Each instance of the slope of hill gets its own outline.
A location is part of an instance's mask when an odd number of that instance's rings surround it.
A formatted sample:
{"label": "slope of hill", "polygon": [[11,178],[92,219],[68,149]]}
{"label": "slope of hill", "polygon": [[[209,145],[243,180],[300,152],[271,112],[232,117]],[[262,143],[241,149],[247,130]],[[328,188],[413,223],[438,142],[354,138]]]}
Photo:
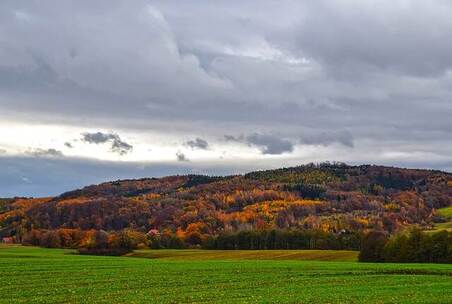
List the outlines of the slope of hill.
{"label": "slope of hill", "polygon": [[122,180],[90,186],[51,198],[35,199],[17,199],[0,200],[0,237],[12,237],[19,242],[31,231],[42,231],[65,229],[69,232],[93,230],[117,231],[127,229],[144,233],[150,231],[156,235],[165,235],[177,238],[190,245],[202,244],[212,236],[228,232],[277,229],[314,230],[335,234],[361,232],[371,229],[385,230],[391,233],[409,225],[416,224],[428,229],[438,217],[436,209],[452,205],[452,174],[438,171],[405,169],[370,165],[356,166],[334,163],[325,163],[317,165],[312,164],[289,168],[253,172],[238,176],[214,177],[194,175],[132,180]]}

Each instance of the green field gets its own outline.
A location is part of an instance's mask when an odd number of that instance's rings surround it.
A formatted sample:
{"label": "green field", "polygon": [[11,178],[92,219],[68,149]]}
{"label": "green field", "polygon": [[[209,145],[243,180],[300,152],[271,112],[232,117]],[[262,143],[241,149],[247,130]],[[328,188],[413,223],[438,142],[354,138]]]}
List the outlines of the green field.
{"label": "green field", "polygon": [[[13,246],[0,246],[0,303],[452,303],[452,265],[424,264],[373,264],[352,262],[297,260],[303,251],[288,253],[290,260],[281,259],[284,251],[268,251],[247,253],[243,252],[220,252],[163,250],[158,252],[140,251],[135,253],[149,258],[80,256],[68,250]],[[322,253],[317,251],[313,256],[324,257],[335,252]],[[343,259],[350,259],[350,252]]]}
{"label": "green field", "polygon": [[452,206],[447,207],[443,208],[437,210],[438,215],[439,215],[447,219],[449,221],[442,223],[435,223],[432,230],[427,231],[430,232],[437,232],[443,230],[452,231]]}
{"label": "green field", "polygon": [[442,223],[435,223],[434,227],[435,229],[434,231],[436,232],[441,230],[445,230],[452,231],[452,221],[448,222]]}
{"label": "green field", "polygon": [[160,258],[158,259],[164,258],[170,260],[305,260],[328,261],[346,261],[350,262],[357,261],[358,256],[358,252],[354,251],[324,250],[179,250],[176,249],[172,250],[137,250],[127,256],[149,258],[153,259]]}
{"label": "green field", "polygon": [[442,216],[446,218],[448,218],[452,219],[452,206],[450,206],[448,207],[442,208],[437,210],[437,213]]}

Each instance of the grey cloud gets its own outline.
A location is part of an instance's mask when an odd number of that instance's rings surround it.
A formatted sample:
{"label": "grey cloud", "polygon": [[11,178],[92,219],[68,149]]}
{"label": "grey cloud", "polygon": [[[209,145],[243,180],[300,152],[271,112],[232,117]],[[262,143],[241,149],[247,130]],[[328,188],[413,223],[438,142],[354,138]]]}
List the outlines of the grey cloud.
{"label": "grey cloud", "polygon": [[16,67],[0,66],[0,88],[7,89],[15,89],[19,90],[23,89],[38,88],[54,82],[57,80],[57,74],[50,65],[43,60],[31,53],[31,58],[32,62],[29,67]]}
{"label": "grey cloud", "polygon": [[73,148],[73,145],[69,142],[65,142],[64,145],[69,148]]}
{"label": "grey cloud", "polygon": [[36,157],[62,157],[64,156],[62,152],[53,148],[44,149],[40,148],[34,148],[27,151],[26,150],[26,154]]}
{"label": "grey cloud", "polygon": [[319,145],[328,146],[334,143],[339,143],[345,146],[352,148],[354,147],[354,143],[353,136],[350,132],[346,131],[338,131],[336,132],[323,132],[322,133],[306,135],[302,136],[301,141],[302,144],[311,145]]}
{"label": "grey cloud", "polygon": [[[297,34],[297,45],[306,55],[322,62],[328,67],[340,70],[339,76],[363,75],[363,73],[373,73],[376,68],[414,76],[427,76],[442,74],[452,67],[452,58],[450,54],[452,47],[452,41],[446,38],[452,29],[450,18],[452,11],[452,6],[444,0],[426,2],[420,1],[412,1],[407,4],[403,1],[381,2],[370,5],[369,1],[362,1],[358,4],[341,1],[315,1],[302,4],[305,10]],[[324,25],[325,20],[330,20],[329,26]]]}
{"label": "grey cloud", "polygon": [[177,161],[182,162],[188,162],[189,160],[184,153],[183,153],[179,151],[176,154]]}
{"label": "grey cloud", "polygon": [[115,140],[115,139],[119,138],[118,135],[109,133],[97,132],[93,133],[83,133],[82,136],[82,140],[88,143],[92,143],[97,144],[105,143],[111,140]]}
{"label": "grey cloud", "polygon": [[185,142],[184,145],[193,149],[200,149],[205,150],[209,149],[209,145],[207,141],[203,139],[199,138],[194,139],[196,140],[190,140]]}
{"label": "grey cloud", "polygon": [[[115,2],[75,5],[60,0],[58,4],[5,2],[0,5],[2,16],[0,26],[8,28],[3,39],[5,46],[0,53],[0,109],[33,112],[37,120],[53,114],[79,122],[76,117],[88,117],[96,124],[114,128],[120,125],[148,129],[151,125],[158,131],[165,132],[169,120],[184,128],[195,120],[210,126],[215,122],[220,130],[224,124],[240,123],[239,129],[249,132],[259,126],[271,125],[282,133],[289,129],[320,124],[330,126],[331,130],[353,126],[362,137],[369,138],[368,123],[362,123],[368,105],[373,107],[372,123],[382,126],[395,117],[410,115],[401,122],[403,130],[423,129],[428,128],[436,121],[446,120],[452,114],[448,102],[452,96],[449,76],[451,44],[447,38],[450,32],[450,5],[443,1],[413,2],[408,5],[398,1],[388,4],[371,5],[366,1],[351,5],[341,1],[312,1],[304,2],[282,1],[277,5],[268,1],[247,4],[230,2],[202,3],[186,1],[184,10],[174,10],[174,3],[159,1],[137,1],[127,7]],[[415,103],[421,96],[429,101],[430,110],[424,121],[413,118],[424,112],[425,103]],[[225,16],[219,20],[210,13],[220,6]],[[89,33],[82,30],[74,19],[92,29]],[[292,57],[307,59],[305,63],[293,63]],[[417,18],[417,12],[427,13],[425,18]],[[77,13],[78,19],[66,17]],[[259,13],[254,9],[257,4],[260,8]]]}
{"label": "grey cloud", "polygon": [[[291,141],[274,135],[254,133],[246,136],[242,135],[237,136],[229,135],[224,135],[223,140],[227,142],[245,143],[251,146],[257,146],[263,154],[281,154],[287,152],[293,152],[295,144]],[[305,131],[300,140],[300,144],[311,145],[315,145],[328,146],[335,143],[339,143],[350,148],[354,147],[354,142],[353,135],[347,131],[333,131],[327,132]]]}
{"label": "grey cloud", "polygon": [[237,136],[231,135],[224,135],[223,139],[227,142],[232,142],[246,144],[249,146],[253,146],[258,147],[262,154],[282,154],[288,152],[292,152],[294,149],[294,143],[287,139],[282,138],[279,136],[267,134],[252,133],[246,136],[242,135]]}
{"label": "grey cloud", "polygon": [[242,135],[238,136],[228,135],[224,135],[224,137],[223,137],[226,142],[243,142],[244,140],[244,136]]}
{"label": "grey cloud", "polygon": [[0,154],[5,154],[7,151],[4,149],[0,148]]}
{"label": "grey cloud", "polygon": [[102,144],[107,142],[111,143],[111,151],[115,152],[121,155],[124,155],[132,151],[133,146],[122,140],[117,134],[113,133],[106,133],[100,132],[90,133],[82,133],[82,141],[93,144]]}
{"label": "grey cloud", "polygon": [[253,145],[258,147],[263,154],[282,154],[288,152],[292,152],[294,148],[294,144],[290,141],[279,137],[278,136],[261,134],[253,133],[255,134],[248,135],[245,139],[248,144]]}
{"label": "grey cloud", "polygon": [[118,138],[119,139],[113,140],[111,150],[115,152],[121,154],[119,155],[124,155],[130,152],[133,148],[133,146],[123,141]]}

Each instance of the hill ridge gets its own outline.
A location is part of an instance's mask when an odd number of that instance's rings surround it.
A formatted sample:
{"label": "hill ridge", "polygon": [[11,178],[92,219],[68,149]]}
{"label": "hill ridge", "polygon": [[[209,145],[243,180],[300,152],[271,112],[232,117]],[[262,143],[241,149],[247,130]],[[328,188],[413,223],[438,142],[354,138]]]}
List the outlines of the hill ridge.
{"label": "hill ridge", "polygon": [[46,231],[60,229],[120,231],[128,228],[143,233],[153,230],[179,238],[192,245],[200,245],[211,237],[227,232],[278,229],[313,230],[336,234],[345,231],[352,233],[360,233],[374,228],[392,233],[413,224],[428,229],[442,217],[436,213],[436,209],[452,205],[452,174],[436,170],[412,169],[373,165],[350,166],[343,163],[322,163],[250,172],[242,175],[214,176],[191,174],[152,178],[129,179],[107,182],[66,192],[56,197],[45,199],[20,199],[4,200],[0,205],[0,237],[13,237],[19,240],[32,230]]}

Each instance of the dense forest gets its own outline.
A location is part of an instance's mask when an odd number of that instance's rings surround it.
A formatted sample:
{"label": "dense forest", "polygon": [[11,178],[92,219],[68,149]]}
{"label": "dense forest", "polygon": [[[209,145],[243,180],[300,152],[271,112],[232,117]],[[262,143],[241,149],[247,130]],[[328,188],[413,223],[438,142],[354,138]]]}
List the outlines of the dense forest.
{"label": "dense forest", "polygon": [[22,198],[0,199],[0,240],[52,247],[114,248],[148,246],[158,248],[172,248],[195,247],[235,249],[244,248],[309,248],[332,249],[359,249],[363,236],[370,231],[379,231],[391,236],[413,225],[425,230],[441,219],[435,210],[452,205],[452,174],[439,171],[405,169],[370,165],[352,166],[340,163],[321,163],[295,167],[253,172],[243,175],[216,177],[196,175],[174,176],[133,180],[121,180],[90,186],[49,198]]}

